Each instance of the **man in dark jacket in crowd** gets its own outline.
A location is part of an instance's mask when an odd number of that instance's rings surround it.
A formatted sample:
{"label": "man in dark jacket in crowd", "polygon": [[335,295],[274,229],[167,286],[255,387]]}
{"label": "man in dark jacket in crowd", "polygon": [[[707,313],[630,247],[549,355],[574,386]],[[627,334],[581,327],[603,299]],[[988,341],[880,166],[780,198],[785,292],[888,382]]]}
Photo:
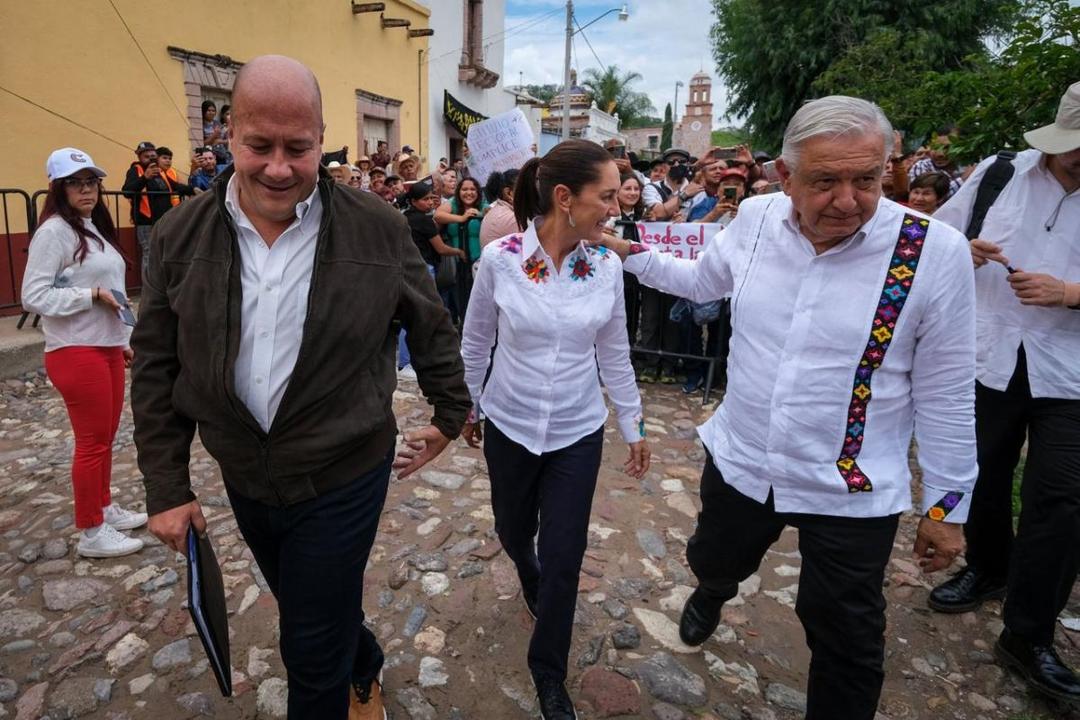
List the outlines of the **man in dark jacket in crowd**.
{"label": "man in dark jacket in crowd", "polygon": [[[319,167],[323,127],[320,90],[312,72],[298,62],[278,55],[250,60],[240,71],[234,85],[231,141],[234,163],[207,192],[183,204],[154,228],[139,321],[132,343],[136,355],[132,393],[139,464],[144,477],[150,530],[171,548],[183,551],[189,527],[204,533],[207,524],[191,488],[188,465],[195,430],[218,463],[238,526],[279,604],[282,658],[288,674],[289,719],[384,718],[381,694],[382,649],[363,623],[363,576],[393,467],[404,478],[438,455],[459,432],[471,406],[455,334],[404,218],[375,196],[337,186]],[[396,428],[391,401],[396,382],[394,348],[398,321],[408,332],[420,387],[435,409],[429,426],[405,434],[405,443],[394,460]]]}

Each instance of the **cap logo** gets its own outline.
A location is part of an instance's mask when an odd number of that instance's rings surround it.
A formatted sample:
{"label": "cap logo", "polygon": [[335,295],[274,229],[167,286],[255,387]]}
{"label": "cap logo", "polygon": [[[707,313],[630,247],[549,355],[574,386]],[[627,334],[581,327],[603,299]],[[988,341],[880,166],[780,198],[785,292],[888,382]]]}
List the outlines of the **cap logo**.
{"label": "cap logo", "polygon": [[70,159],[75,162],[82,163],[86,163],[87,159],[85,155],[81,153],[70,153]]}

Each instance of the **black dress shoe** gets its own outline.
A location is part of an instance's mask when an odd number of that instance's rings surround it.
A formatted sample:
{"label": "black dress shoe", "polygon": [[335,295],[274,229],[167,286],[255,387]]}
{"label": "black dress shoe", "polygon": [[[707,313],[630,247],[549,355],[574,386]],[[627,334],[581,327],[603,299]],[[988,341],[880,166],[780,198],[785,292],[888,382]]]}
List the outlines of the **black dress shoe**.
{"label": "black dress shoe", "polygon": [[1074,704],[1080,708],[1080,678],[1060,659],[1052,645],[1041,646],[1032,644],[1018,637],[1005,628],[1001,634],[995,646],[995,653],[1001,662],[1024,677],[1032,689],[1063,702]]}
{"label": "black dress shoe", "polygon": [[928,605],[934,610],[945,613],[961,613],[975,610],[986,600],[1005,598],[1006,584],[1004,580],[992,578],[969,566],[963,569],[947,581],[932,590],[928,599]]}
{"label": "black dress shoe", "polygon": [[680,639],[688,646],[698,646],[704,643],[715,631],[719,623],[722,603],[718,604],[708,601],[698,588],[691,595],[685,603],[680,620],[679,629]]}
{"label": "black dress shoe", "polygon": [[547,676],[535,676],[534,681],[543,720],[578,720],[576,710],[567,692],[563,681]]}

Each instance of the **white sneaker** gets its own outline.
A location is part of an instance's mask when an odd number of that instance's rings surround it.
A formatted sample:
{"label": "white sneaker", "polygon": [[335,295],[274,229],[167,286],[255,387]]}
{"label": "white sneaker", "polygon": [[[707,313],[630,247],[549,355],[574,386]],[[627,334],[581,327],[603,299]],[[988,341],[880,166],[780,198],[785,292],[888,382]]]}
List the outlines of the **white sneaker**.
{"label": "white sneaker", "polygon": [[417,380],[417,376],[415,371],[411,365],[407,365],[402,368],[398,370],[398,375],[399,379],[405,379],[415,381]]}
{"label": "white sneaker", "polygon": [[114,503],[103,509],[104,521],[117,530],[132,530],[146,525],[148,521],[148,517],[146,513],[135,512],[129,511]]}
{"label": "white sneaker", "polygon": [[93,558],[103,558],[123,556],[135,553],[141,550],[144,545],[142,540],[129,537],[116,529],[108,523],[103,523],[94,537],[88,537],[84,530],[77,547],[77,553],[82,556]]}

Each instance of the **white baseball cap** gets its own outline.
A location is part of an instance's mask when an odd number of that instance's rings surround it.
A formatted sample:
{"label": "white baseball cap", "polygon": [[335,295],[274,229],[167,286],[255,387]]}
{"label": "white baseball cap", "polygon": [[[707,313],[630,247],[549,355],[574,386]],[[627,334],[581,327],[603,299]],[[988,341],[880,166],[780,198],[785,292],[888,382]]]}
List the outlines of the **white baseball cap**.
{"label": "white baseball cap", "polygon": [[89,169],[99,178],[106,177],[107,173],[95,165],[89,155],[82,151],[75,148],[68,147],[59,149],[50,154],[46,164],[46,170],[47,176],[50,181],[71,176],[83,169]]}
{"label": "white baseball cap", "polygon": [[1080,81],[1070,86],[1061,99],[1055,122],[1024,134],[1025,140],[1033,147],[1049,155],[1063,154],[1080,148]]}

